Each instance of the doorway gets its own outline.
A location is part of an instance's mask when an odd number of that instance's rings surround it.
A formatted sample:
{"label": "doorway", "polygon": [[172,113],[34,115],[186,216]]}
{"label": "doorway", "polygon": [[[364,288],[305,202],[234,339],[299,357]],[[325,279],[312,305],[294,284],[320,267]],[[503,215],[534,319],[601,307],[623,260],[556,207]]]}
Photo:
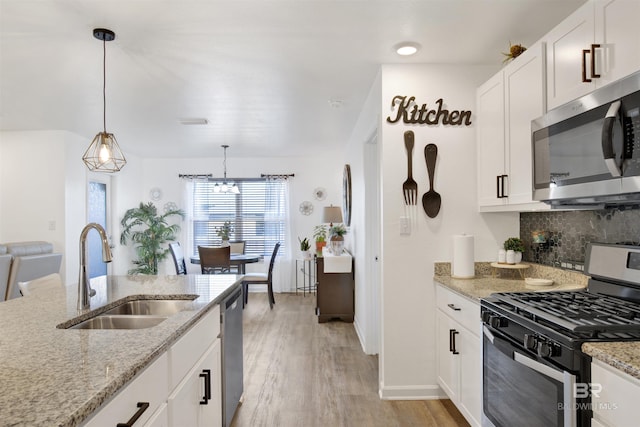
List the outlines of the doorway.
{"label": "doorway", "polygon": [[[90,223],[94,222],[102,226],[111,240],[109,222],[110,214],[110,177],[104,176],[91,176],[88,181],[87,192],[87,222]],[[102,261],[102,249],[100,235],[92,229],[87,236],[88,266],[88,273],[90,278],[107,275],[108,271],[108,264]]]}

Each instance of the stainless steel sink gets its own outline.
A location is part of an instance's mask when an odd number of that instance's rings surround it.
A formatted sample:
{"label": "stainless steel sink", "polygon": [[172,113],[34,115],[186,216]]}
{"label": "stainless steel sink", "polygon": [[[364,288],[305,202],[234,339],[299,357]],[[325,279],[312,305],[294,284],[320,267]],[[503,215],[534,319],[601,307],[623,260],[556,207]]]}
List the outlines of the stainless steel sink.
{"label": "stainless steel sink", "polygon": [[170,316],[179,312],[185,309],[192,300],[135,300],[133,301],[129,301],[115,307],[103,313],[105,315],[147,315]]}
{"label": "stainless steel sink", "polygon": [[140,329],[149,328],[157,325],[167,319],[167,316],[139,315],[101,315],[89,319],[70,327],[70,329]]}

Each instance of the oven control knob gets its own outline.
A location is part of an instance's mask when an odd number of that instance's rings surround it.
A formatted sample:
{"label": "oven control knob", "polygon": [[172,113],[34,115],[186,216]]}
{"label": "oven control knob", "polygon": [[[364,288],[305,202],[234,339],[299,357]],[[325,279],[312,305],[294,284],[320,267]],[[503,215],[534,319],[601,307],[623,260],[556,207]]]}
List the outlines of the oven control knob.
{"label": "oven control knob", "polygon": [[502,318],[498,316],[490,316],[489,321],[490,326],[497,329],[497,328],[507,326],[507,319]]}
{"label": "oven control knob", "polygon": [[540,342],[537,348],[537,352],[540,357],[548,357],[552,356],[553,350],[552,344],[547,342]]}
{"label": "oven control knob", "polygon": [[486,311],[483,311],[481,315],[481,319],[483,323],[489,323],[489,318],[490,320],[491,316],[490,312]]}
{"label": "oven control knob", "polygon": [[537,337],[534,335],[525,334],[524,337],[523,344],[526,349],[531,350],[535,350],[537,345]]}

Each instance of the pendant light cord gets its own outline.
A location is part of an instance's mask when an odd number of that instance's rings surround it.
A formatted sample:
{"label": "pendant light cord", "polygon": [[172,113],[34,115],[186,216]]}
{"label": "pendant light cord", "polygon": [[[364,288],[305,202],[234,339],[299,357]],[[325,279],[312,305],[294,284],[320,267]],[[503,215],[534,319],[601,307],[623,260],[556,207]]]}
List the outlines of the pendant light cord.
{"label": "pendant light cord", "polygon": [[107,40],[103,39],[103,124],[104,132],[106,135],[106,78],[106,41]]}

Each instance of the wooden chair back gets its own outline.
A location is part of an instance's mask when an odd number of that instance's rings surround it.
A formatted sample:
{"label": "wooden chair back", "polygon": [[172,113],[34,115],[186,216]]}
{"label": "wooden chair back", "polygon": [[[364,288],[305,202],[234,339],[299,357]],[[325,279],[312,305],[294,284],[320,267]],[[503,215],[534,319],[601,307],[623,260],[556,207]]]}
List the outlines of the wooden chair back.
{"label": "wooden chair back", "polygon": [[230,246],[222,247],[212,247],[198,246],[199,255],[202,274],[228,273],[230,270]]}

